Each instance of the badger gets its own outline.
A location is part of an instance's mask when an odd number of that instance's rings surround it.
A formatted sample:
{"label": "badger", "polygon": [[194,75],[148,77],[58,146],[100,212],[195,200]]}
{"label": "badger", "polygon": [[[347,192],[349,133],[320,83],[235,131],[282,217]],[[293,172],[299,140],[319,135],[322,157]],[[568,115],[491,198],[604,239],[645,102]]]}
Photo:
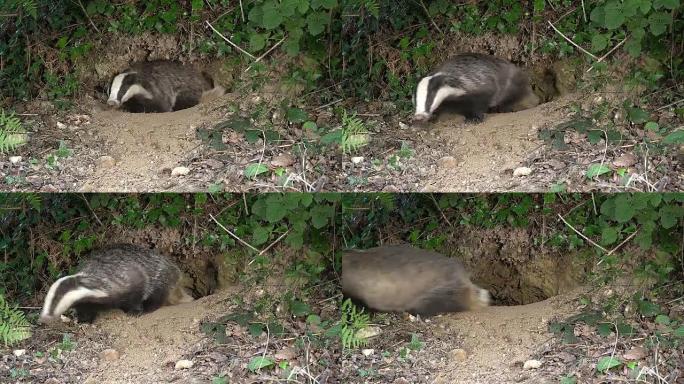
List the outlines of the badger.
{"label": "badger", "polygon": [[451,58],[435,71],[419,81],[414,96],[415,113],[413,119],[416,124],[428,121],[443,103],[448,102],[456,111],[464,116],[468,122],[483,122],[485,112],[510,112],[533,107],[539,104],[539,99],[533,92],[527,75],[513,64],[503,59],[488,55],[472,53],[464,53]]}
{"label": "badger", "polygon": [[193,300],[180,284],[181,272],[179,268],[165,257],[154,251],[130,244],[115,244],[92,252],[81,266],[76,274],[63,277],[52,284],[46,296],[40,317],[41,323],[48,323],[57,319],[70,308],[74,308],[79,323],[91,323],[100,311],[111,309],[120,309],[129,314],[137,315],[155,310],[164,305],[171,305],[189,302]]}
{"label": "badger", "polygon": [[407,312],[415,315],[430,316],[442,313],[474,310],[489,306],[489,292],[473,284],[470,280],[464,268],[460,262],[437,253],[413,247],[409,245],[393,245],[374,248],[363,251],[351,251],[342,255],[342,291],[345,296],[375,311],[386,312]]}
{"label": "badger", "polygon": [[193,107],[206,98],[223,95],[225,91],[220,85],[216,85],[211,76],[203,72],[199,72],[178,62],[157,60],[159,61],[141,62],[135,64],[113,78],[109,90],[108,105],[133,113],[150,112],[170,112]]}

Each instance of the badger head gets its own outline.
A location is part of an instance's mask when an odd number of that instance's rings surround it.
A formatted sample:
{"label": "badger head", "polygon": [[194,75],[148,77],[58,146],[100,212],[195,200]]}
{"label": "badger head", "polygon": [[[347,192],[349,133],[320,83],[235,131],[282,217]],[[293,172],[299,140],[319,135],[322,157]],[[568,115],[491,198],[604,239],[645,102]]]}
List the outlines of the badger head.
{"label": "badger head", "polygon": [[39,319],[41,323],[48,323],[60,319],[60,316],[75,304],[82,301],[90,299],[107,297],[107,293],[101,290],[84,287],[79,280],[84,275],[80,274],[71,275],[60,278],[51,286],[46,296],[41,314]]}
{"label": "badger head", "polygon": [[124,103],[134,97],[139,96],[143,97],[147,99],[152,99],[153,97],[149,90],[146,87],[144,83],[136,72],[124,72],[114,77],[111,83],[107,104],[116,108],[119,108]]}
{"label": "badger head", "polygon": [[455,79],[451,76],[439,72],[432,75],[426,76],[419,81],[414,97],[415,113],[413,119],[415,123],[427,122],[445,99],[461,96],[467,93],[462,89],[449,84],[456,83]]}

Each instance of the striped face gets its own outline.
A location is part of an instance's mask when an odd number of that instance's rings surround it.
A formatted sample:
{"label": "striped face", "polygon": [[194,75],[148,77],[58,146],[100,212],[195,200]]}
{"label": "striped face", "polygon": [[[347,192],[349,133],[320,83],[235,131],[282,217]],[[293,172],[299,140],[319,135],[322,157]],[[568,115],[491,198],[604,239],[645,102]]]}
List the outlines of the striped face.
{"label": "striped face", "polygon": [[414,117],[414,121],[427,121],[437,109],[445,99],[452,97],[458,97],[466,93],[461,89],[450,86],[446,83],[447,76],[442,73],[437,73],[433,75],[425,77],[419,81],[416,91],[414,103],[416,107]]}
{"label": "striped face", "polygon": [[136,96],[143,96],[144,98],[151,99],[153,98],[152,94],[139,83],[135,72],[124,72],[114,77],[110,89],[107,104],[117,108],[127,101]]}
{"label": "striped face", "polygon": [[79,273],[75,275],[66,276],[59,279],[51,286],[46,296],[40,318],[40,322],[45,323],[56,320],[64,313],[75,304],[80,301],[87,298],[103,298],[107,296],[105,292],[101,290],[86,288],[88,287],[79,286],[78,277],[83,275]]}

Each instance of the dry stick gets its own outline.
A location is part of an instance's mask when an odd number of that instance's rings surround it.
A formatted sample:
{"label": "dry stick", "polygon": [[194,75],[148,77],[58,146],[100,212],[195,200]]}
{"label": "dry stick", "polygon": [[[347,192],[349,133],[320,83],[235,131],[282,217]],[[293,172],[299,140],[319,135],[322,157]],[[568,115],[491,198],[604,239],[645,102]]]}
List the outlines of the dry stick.
{"label": "dry stick", "polygon": [[438,209],[442,216],[442,217],[447,223],[450,227],[453,226],[451,222],[448,219],[442,210],[439,206],[437,202],[432,193],[430,193],[430,196],[437,209]]}
{"label": "dry stick", "polygon": [[281,235],[274,241],[259,253],[259,257],[260,256],[265,253],[269,250],[283,238],[290,232],[290,229],[289,229]]}
{"label": "dry stick", "polygon": [[623,241],[609,252],[608,253],[606,256],[610,256],[612,254],[620,248],[626,243],[634,237],[639,231],[639,229],[636,230],[636,231],[631,234]]}
{"label": "dry stick", "polygon": [[677,104],[684,102],[684,99],[681,99],[674,102],[658,108],[656,111],[660,111],[661,110]]}
{"label": "dry stick", "polygon": [[263,54],[257,58],[254,62],[247,67],[244,72],[247,72],[252,66],[260,61],[265,57],[277,47],[285,40],[287,36],[284,36],[281,40],[274,45]]}
{"label": "dry stick", "polygon": [[549,21],[548,20],[548,24],[559,34],[565,39],[577,48],[594,59],[594,60],[598,60],[598,58],[594,55],[583,48],[570,39],[566,36],[559,30]]}
{"label": "dry stick", "polygon": [[81,196],[84,201],[91,212],[100,226],[103,226],[103,224],[99,218],[90,205],[88,201],[83,193],[81,193]]}
{"label": "dry stick", "polygon": [[595,64],[602,62],[604,60],[618,48],[627,40],[628,36],[621,41],[621,42],[616,45],[608,52],[604,55],[599,58],[595,63],[593,63],[591,67],[586,71],[587,73],[593,70]]}
{"label": "dry stick", "polygon": [[82,0],[78,0],[78,3],[86,16],[88,19],[90,23],[97,32],[100,33],[100,31],[94,23],[88,14],[86,10],[81,1]]}
{"label": "dry stick", "polygon": [[424,0],[420,0],[420,4],[424,10],[426,14],[430,19],[430,20],[434,27],[438,30],[440,34],[443,34],[443,32],[436,23],[430,14],[428,10],[423,1]]}
{"label": "dry stick", "polygon": [[591,244],[600,249],[605,253],[609,252],[603,247],[593,241],[576,229],[564,219],[562,215],[558,214],[558,217],[569,227],[575,232]]}
{"label": "dry stick", "polygon": [[245,21],[244,9],[243,8],[242,0],[239,1],[239,2],[241,13],[242,22],[244,23]]}
{"label": "dry stick", "polygon": [[253,59],[257,59],[253,55],[243,49],[231,41],[218,31],[213,26],[209,21],[205,21],[208,26],[217,34],[223,39],[238,50]]}
{"label": "dry stick", "polygon": [[314,109],[317,110],[323,109],[325,108],[343,101],[345,99],[339,99],[334,101],[333,101],[329,103],[322,105]]}
{"label": "dry stick", "polygon": [[221,228],[237,240],[242,244],[253,250],[253,251],[257,253],[260,252],[260,251],[251,245],[240,238],[229,230],[219,222],[216,220],[212,214],[209,214],[210,218]]}

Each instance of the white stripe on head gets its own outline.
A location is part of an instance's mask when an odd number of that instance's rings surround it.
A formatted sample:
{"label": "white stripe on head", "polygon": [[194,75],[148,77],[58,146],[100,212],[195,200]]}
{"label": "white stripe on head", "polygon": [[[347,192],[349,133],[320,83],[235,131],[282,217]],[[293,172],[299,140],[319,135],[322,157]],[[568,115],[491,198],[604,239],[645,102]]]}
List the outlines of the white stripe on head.
{"label": "white stripe on head", "polygon": [[[84,275],[80,272],[79,274],[66,276],[59,279],[51,286],[46,297],[41,314],[41,320],[44,321],[50,320],[60,316],[70,308],[75,303],[85,298],[102,298],[107,296],[107,293],[101,290],[91,289],[83,287],[77,287],[76,289],[69,291],[63,296],[59,298],[54,297],[60,285],[69,279]],[[50,312],[50,309],[57,298],[58,301],[54,310]]]}
{"label": "white stripe on head", "polygon": [[135,96],[140,95],[148,99],[152,99],[153,97],[151,93],[139,84],[135,84],[131,85],[122,98],[120,102],[123,103]]}
{"label": "white stripe on head", "polygon": [[429,83],[431,79],[435,75],[422,78],[418,84],[416,92],[415,101],[415,115],[427,115],[428,111],[425,110],[425,106],[428,94],[428,89]]}
{"label": "white stripe on head", "polygon": [[117,105],[121,103],[117,100],[117,96],[122,85],[124,78],[130,73],[122,73],[114,77],[111,86],[108,100],[108,104],[113,103]]}
{"label": "white stripe on head", "polygon": [[460,88],[456,88],[448,86],[443,86],[437,90],[437,92],[433,100],[428,113],[431,114],[437,109],[446,98],[451,97],[456,97],[464,95],[466,92]]}

